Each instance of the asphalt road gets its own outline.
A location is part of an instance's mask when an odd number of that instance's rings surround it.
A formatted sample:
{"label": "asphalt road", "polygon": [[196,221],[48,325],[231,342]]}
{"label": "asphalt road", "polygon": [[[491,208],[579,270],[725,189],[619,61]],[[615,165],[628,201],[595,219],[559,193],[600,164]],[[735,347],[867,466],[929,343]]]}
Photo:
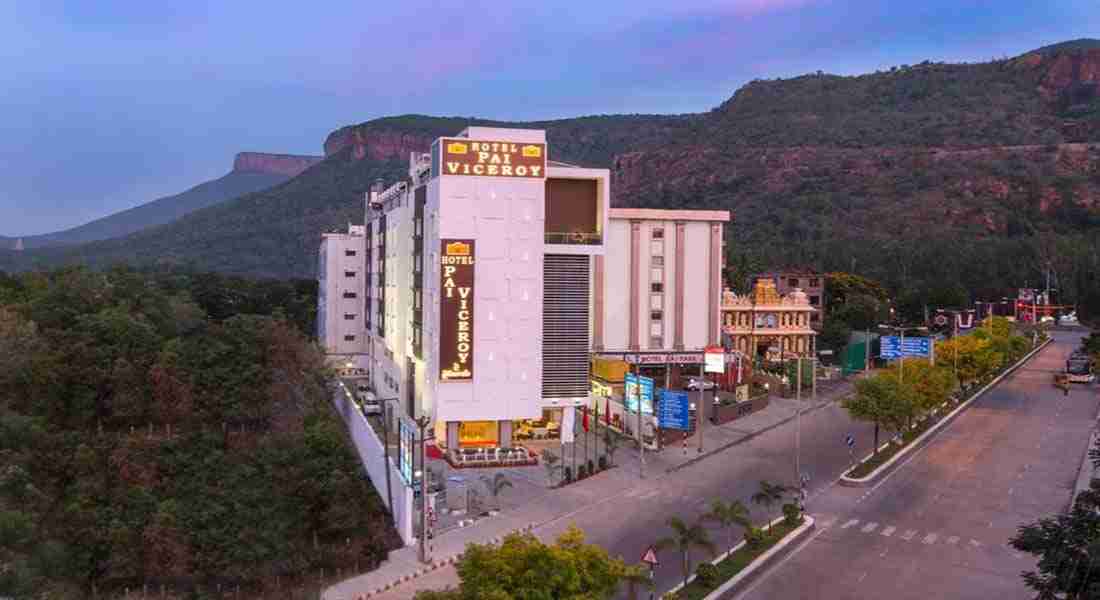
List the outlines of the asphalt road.
{"label": "asphalt road", "polygon": [[[609,490],[593,489],[592,503],[539,529],[539,534],[547,540],[573,523],[585,530],[588,540],[604,547],[614,556],[622,556],[627,562],[637,562],[645,549],[659,538],[671,534],[666,524],[669,517],[678,516],[691,523],[705,513],[714,499],[740,500],[752,510],[754,520],[778,516],[779,507],[775,506],[769,514],[749,501],[762,479],[791,485],[795,480],[795,422],[790,422],[673,473],[649,478],[629,489]],[[810,491],[825,489],[835,481],[849,464],[849,453],[844,443],[845,435],[852,433],[856,441],[856,456],[870,451],[872,427],[861,423],[853,423],[839,404],[830,404],[802,417],[801,430],[802,471],[811,475]],[[661,564],[655,574],[659,590],[667,590],[681,578],[678,560],[671,549],[659,554]],[[727,542],[727,532],[708,525],[713,540],[723,549]],[[695,551],[694,560],[702,558],[704,553]],[[737,530],[735,541],[740,541],[742,532]]]}
{"label": "asphalt road", "polygon": [[1028,364],[977,401],[962,415],[876,487],[863,489],[834,486],[812,500],[809,508],[820,524],[812,538],[735,597],[745,600],[887,598],[894,600],[940,598],[1008,599],[1034,597],[1020,579],[1021,572],[1035,567],[1034,558],[1016,552],[1006,545],[1019,525],[1066,508],[1100,403],[1096,387],[1075,386],[1067,398],[1052,385],[1052,372],[1063,367],[1066,355],[1078,344],[1079,334],[1058,332],[1053,343]]}

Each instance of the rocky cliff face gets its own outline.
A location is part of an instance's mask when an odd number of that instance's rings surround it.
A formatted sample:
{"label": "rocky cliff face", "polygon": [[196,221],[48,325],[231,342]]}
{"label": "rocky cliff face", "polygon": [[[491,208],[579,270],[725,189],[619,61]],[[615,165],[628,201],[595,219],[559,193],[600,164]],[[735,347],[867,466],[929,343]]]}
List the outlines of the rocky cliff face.
{"label": "rocky cliff face", "polygon": [[295,177],[310,167],[321,161],[324,157],[311,156],[262,153],[254,152],[241,152],[236,155],[233,166],[233,172],[264,173],[289,177]]}
{"label": "rocky cliff face", "polygon": [[376,129],[361,125],[340,128],[330,134],[325,141],[324,146],[325,156],[331,156],[347,148],[351,148],[351,158],[358,160],[365,158],[382,161],[392,159],[407,161],[411,152],[429,152],[434,135],[406,132],[398,130]]}

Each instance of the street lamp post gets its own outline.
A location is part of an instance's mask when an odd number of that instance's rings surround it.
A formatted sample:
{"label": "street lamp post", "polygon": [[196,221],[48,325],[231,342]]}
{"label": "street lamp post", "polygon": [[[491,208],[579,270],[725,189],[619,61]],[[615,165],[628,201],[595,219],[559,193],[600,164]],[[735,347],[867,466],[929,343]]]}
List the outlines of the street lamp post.
{"label": "street lamp post", "polygon": [[427,511],[428,482],[429,474],[425,459],[425,430],[430,423],[430,417],[423,415],[415,420],[419,430],[419,447],[421,470],[421,507],[420,551],[420,561],[426,564],[430,562],[430,553],[426,541],[428,534],[429,521]]}

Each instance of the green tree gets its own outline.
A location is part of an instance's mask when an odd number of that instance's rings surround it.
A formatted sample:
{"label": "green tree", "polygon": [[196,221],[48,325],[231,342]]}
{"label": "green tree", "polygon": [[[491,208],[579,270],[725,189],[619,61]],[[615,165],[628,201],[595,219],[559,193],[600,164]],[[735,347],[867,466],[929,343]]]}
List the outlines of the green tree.
{"label": "green tree", "polygon": [[613,598],[627,568],[622,561],[609,556],[603,548],[584,542],[584,534],[572,525],[553,545],[547,545],[531,534],[509,534],[498,546],[470,544],[455,565],[460,581],[457,598],[464,600],[596,600]]}
{"label": "green tree", "polygon": [[681,555],[681,567],[685,587],[691,572],[691,549],[698,548],[706,551],[712,556],[718,553],[715,546],[710,540],[708,534],[701,524],[697,523],[689,526],[680,517],[671,517],[666,524],[673,530],[673,536],[662,538],[655,543],[654,547],[659,550],[674,547]]}
{"label": "green tree", "polygon": [[881,371],[872,376],[856,381],[856,394],[845,400],[843,405],[854,419],[874,424],[874,455],[878,452],[880,428],[884,427],[898,433],[906,424],[910,422],[916,411],[916,403],[915,394],[910,387],[899,384],[896,373]]}
{"label": "green tree", "polygon": [[1016,549],[1038,557],[1037,569],[1023,572],[1022,576],[1026,584],[1035,591],[1040,599],[1064,598],[1068,600],[1080,600],[1100,597],[1100,546],[1100,479],[1092,479],[1089,490],[1081,492],[1069,513],[1039,519],[1032,523],[1022,525],[1009,543]]}
{"label": "green tree", "polygon": [[654,584],[651,578],[649,566],[642,564],[635,564],[633,565],[627,565],[623,571],[622,580],[627,586],[627,596],[629,600],[638,600],[638,587],[649,590],[654,590]]}
{"label": "green tree", "polygon": [[754,493],[751,499],[753,503],[764,506],[767,513],[769,513],[768,524],[768,528],[770,531],[770,515],[771,507],[783,501],[784,494],[791,490],[782,484],[774,484],[765,480],[760,480],[758,491]]}
{"label": "green tree", "polygon": [[716,498],[711,505],[711,509],[703,516],[703,520],[714,521],[727,530],[729,542],[726,550],[732,550],[734,543],[734,526],[739,526],[745,528],[751,526],[748,509],[738,499],[728,503]]}
{"label": "green tree", "polygon": [[956,381],[950,369],[921,360],[908,360],[904,362],[903,377],[905,385],[911,388],[916,395],[916,413],[925,414],[947,401],[956,386]]}

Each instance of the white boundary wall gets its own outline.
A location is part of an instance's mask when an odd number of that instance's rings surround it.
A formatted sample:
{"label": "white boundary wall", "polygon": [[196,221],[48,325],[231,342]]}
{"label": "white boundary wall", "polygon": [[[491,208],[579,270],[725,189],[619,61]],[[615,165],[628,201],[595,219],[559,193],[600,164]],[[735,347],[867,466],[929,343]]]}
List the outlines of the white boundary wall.
{"label": "white boundary wall", "polygon": [[415,543],[413,528],[413,489],[405,484],[398,471],[391,456],[387,466],[382,443],[366,419],[351,400],[339,389],[333,396],[334,406],[345,422],[352,438],[361,461],[375,489],[385,505],[387,501],[386,466],[390,473],[394,507],[389,507],[397,531],[407,546]]}

